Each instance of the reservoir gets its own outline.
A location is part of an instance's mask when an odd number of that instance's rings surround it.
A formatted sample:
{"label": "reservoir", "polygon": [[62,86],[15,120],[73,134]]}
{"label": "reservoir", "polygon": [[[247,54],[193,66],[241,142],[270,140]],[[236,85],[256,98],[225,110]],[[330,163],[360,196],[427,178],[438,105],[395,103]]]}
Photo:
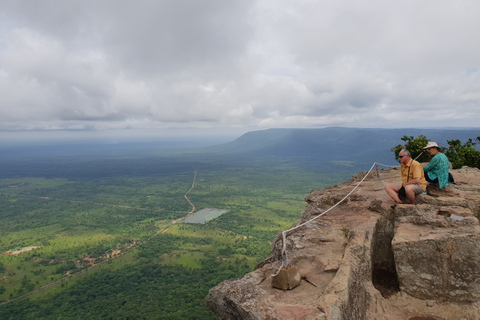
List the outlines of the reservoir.
{"label": "reservoir", "polygon": [[193,215],[188,217],[184,220],[184,223],[197,223],[204,224],[230,211],[231,210],[223,209],[210,208],[206,208],[197,212]]}

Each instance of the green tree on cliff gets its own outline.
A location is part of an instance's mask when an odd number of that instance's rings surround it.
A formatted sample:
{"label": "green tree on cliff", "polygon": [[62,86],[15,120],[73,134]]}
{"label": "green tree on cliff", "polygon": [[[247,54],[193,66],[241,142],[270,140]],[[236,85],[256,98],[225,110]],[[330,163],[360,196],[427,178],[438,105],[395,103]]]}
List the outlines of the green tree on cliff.
{"label": "green tree on cliff", "polygon": [[[446,155],[452,165],[453,169],[457,169],[466,166],[480,168],[480,151],[474,148],[474,146],[480,143],[480,136],[474,139],[470,139],[463,144],[459,139],[453,140],[447,140],[448,148],[444,147],[440,147],[440,151]],[[391,151],[395,153],[395,157],[398,161],[398,155],[401,150],[404,149],[408,150],[411,154],[413,159],[416,159],[420,162],[426,162],[430,161],[430,155],[423,149],[431,139],[421,135],[416,138],[412,136],[405,136],[400,139],[405,142],[404,144],[400,144],[392,148]]]}
{"label": "green tree on cliff", "polygon": [[400,139],[405,142],[396,146],[391,149],[395,154],[396,161],[398,160],[398,156],[401,150],[404,149],[408,150],[411,154],[411,158],[415,159],[421,154],[417,161],[422,162],[428,162],[431,157],[423,148],[427,145],[430,140],[425,137],[426,136],[421,135],[416,138],[412,136],[405,136]]}
{"label": "green tree on cliff", "polygon": [[480,168],[480,151],[479,151],[473,147],[480,141],[480,137],[476,138],[477,143],[470,139],[462,145],[461,141],[459,139],[453,140],[447,140],[448,145],[449,143],[449,148],[443,151],[448,158],[454,169],[461,168],[462,166],[466,166]]}

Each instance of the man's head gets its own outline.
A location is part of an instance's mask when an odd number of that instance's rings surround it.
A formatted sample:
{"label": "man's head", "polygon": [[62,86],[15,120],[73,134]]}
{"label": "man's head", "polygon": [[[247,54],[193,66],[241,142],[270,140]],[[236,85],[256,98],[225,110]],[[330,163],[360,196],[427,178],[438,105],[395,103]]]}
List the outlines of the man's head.
{"label": "man's head", "polygon": [[411,157],[411,155],[409,151],[405,149],[403,149],[399,152],[399,156],[398,156],[400,163],[405,164],[406,164],[410,161]]}

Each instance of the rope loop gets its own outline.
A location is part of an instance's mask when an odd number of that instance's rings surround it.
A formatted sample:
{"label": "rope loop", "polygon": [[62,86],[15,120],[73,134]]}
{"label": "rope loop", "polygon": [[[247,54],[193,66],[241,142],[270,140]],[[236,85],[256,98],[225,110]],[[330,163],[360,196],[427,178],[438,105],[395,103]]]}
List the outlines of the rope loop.
{"label": "rope loop", "polygon": [[369,170],[357,185],[343,198],[337,203],[327,210],[314,217],[307,221],[299,225],[286,230],[282,231],[282,252],[281,250],[282,258],[282,264],[278,270],[273,276],[277,276],[282,268],[287,266],[288,264],[286,248],[286,237],[287,233],[294,230],[306,225],[307,224],[326,214],[326,213],[330,211],[340,204],[352,194],[360,185],[366,178],[377,164],[382,165],[375,162]]}

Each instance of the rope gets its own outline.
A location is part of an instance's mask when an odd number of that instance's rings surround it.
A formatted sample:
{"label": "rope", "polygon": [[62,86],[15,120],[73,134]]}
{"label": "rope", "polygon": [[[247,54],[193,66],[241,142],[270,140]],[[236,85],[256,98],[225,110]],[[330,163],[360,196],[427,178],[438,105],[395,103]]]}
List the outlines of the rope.
{"label": "rope", "polygon": [[424,152],[423,151],[413,160],[417,160]]}
{"label": "rope", "polygon": [[[286,249],[286,233],[292,231],[301,227],[324,215],[328,212],[333,209],[341,203],[353,193],[360,185],[364,181],[368,175],[373,169],[375,166],[378,170],[377,164],[386,167],[401,167],[398,165],[388,165],[382,164],[375,162],[369,170],[361,180],[348,194],[332,207],[316,216],[305,222],[299,225],[286,230],[282,232],[282,264],[278,270],[273,276],[277,276],[282,268],[288,265]],[[418,159],[423,153],[422,151],[414,160]]]}
{"label": "rope", "polygon": [[[386,167],[391,167],[389,168],[396,167],[401,167],[398,165],[387,165],[379,163],[375,163],[378,165]],[[417,160],[424,152],[423,150],[414,160]]]}
{"label": "rope", "polygon": [[273,276],[279,275],[278,274],[282,268],[287,266],[288,262],[287,263],[286,242],[286,233],[294,230],[299,228],[324,215],[328,212],[333,209],[341,203],[353,193],[366,178],[368,175],[370,173],[377,163],[374,163],[367,173],[366,174],[361,180],[348,194],[332,207],[316,216],[305,222],[297,226],[291,228],[282,232],[282,242],[283,240],[282,249],[282,264],[278,270]]}
{"label": "rope", "polygon": [[375,163],[378,165],[386,167],[391,167],[389,168],[394,167],[399,167],[399,165],[387,165],[379,163]]}

